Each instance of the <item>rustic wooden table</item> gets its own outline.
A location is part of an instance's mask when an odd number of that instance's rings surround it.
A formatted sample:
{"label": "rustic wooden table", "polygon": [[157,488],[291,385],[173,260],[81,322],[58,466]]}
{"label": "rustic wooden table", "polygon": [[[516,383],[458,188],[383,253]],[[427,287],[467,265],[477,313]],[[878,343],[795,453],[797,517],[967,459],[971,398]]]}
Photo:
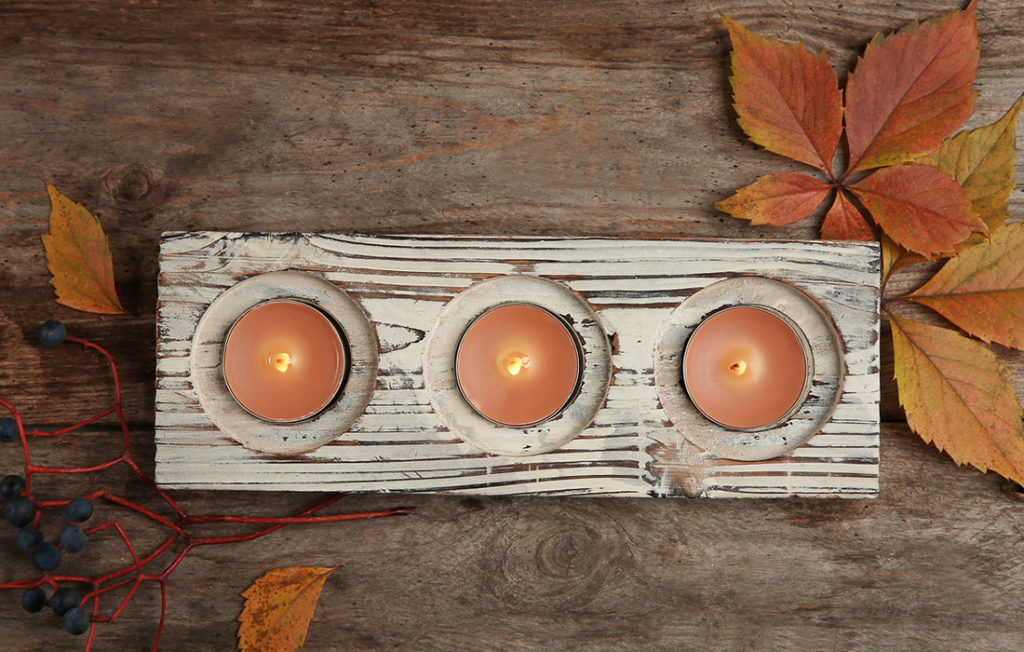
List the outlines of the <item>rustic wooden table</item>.
{"label": "rustic wooden table", "polygon": [[[961,6],[960,0],[647,2],[261,2],[237,3],[42,2],[25,0],[0,5],[0,394],[22,408],[33,427],[60,427],[90,414],[107,402],[106,372],[77,346],[45,351],[35,343],[39,323],[52,316],[108,347],[119,361],[137,453],[151,469],[157,244],[161,230],[295,230],[341,232],[815,238],[818,224],[756,229],[713,210],[713,203],[783,161],[744,141],[729,106],[727,37],[716,8],[767,34],[823,50],[846,69],[873,33]],[[881,497],[875,500],[772,501],[529,499],[364,495],[342,499],[349,511],[410,504],[420,507],[411,517],[289,528],[252,543],[195,549],[170,580],[164,649],[233,647],[242,591],[262,572],[285,565],[345,565],[326,585],[306,643],[310,649],[395,647],[413,649],[554,648],[925,648],[1020,649],[1024,506],[995,477],[957,466],[906,430],[892,388],[891,347],[885,334]],[[45,180],[99,214],[111,238],[119,289],[130,316],[101,318],[54,304],[40,242],[48,214]],[[1023,8],[1018,0],[982,0],[978,15],[981,49],[975,126],[997,120],[1024,89]],[[51,617],[23,613],[13,592],[0,595],[0,648],[81,648]],[[282,514],[311,503],[310,495],[180,491],[175,497],[196,513]],[[142,649],[150,646],[158,623],[160,592],[145,585],[117,623],[100,628],[98,649]],[[115,423],[104,422],[77,438],[48,444],[48,461],[86,464],[116,447]],[[135,499],[147,500],[147,487],[117,472],[44,484],[43,494],[65,498],[102,485]],[[34,574],[7,528],[0,551],[0,582]],[[73,562],[82,569],[128,563],[127,554],[110,542],[98,542]],[[141,546],[159,536],[146,522],[126,519]],[[0,447],[0,473],[17,470],[16,447]],[[1002,351],[1004,359],[1021,376],[1024,358]],[[1024,215],[1024,193],[1012,195],[1011,214]],[[895,282],[909,288],[924,277],[912,270]]]}

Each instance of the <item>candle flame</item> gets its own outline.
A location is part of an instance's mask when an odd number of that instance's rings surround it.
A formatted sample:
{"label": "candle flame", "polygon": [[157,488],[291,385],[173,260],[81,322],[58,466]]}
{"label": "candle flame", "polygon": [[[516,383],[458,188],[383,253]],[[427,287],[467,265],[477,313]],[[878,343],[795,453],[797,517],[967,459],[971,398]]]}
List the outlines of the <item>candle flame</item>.
{"label": "candle flame", "polygon": [[730,365],[729,370],[739,376],[743,375],[747,369],[747,365],[744,360],[740,360]]}
{"label": "candle flame", "polygon": [[516,355],[507,359],[506,364],[506,368],[509,374],[513,376],[517,375],[525,368],[529,367],[530,361],[529,357]]}
{"label": "candle flame", "polygon": [[287,372],[293,361],[291,357],[288,353],[279,353],[270,356],[269,363],[273,368],[282,373]]}

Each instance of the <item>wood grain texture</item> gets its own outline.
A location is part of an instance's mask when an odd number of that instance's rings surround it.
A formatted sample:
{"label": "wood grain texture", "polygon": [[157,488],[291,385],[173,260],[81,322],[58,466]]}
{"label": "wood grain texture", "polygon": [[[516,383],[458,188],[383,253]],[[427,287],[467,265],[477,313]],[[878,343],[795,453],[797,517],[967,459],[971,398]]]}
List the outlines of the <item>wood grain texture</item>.
{"label": "wood grain texture", "polygon": [[[876,243],[535,238],[431,237],[197,232],[167,235],[161,246],[156,380],[157,482],[171,488],[425,492],[499,494],[742,497],[875,495],[878,486],[879,248]],[[308,271],[343,289],[365,311],[375,331],[380,356],[375,389],[363,414],[332,440],[325,439],[321,420],[290,426],[263,424],[251,418],[247,442],[292,431],[291,440],[308,438],[327,443],[304,454],[281,458],[281,448],[245,448],[216,426],[203,409],[207,404],[221,411],[232,402],[217,375],[220,357],[216,352],[230,322],[209,307],[228,291],[257,282],[260,274],[285,270]],[[770,431],[747,433],[724,431],[740,449],[770,445],[772,455],[755,455],[725,447],[696,449],[705,429],[722,430],[701,417],[674,423],[660,403],[654,370],[658,355],[680,361],[683,339],[674,351],[658,351],[660,334],[671,319],[690,317],[692,328],[717,306],[676,311],[682,302],[721,281],[752,275],[777,279],[795,295],[770,301],[761,285],[744,285],[722,300],[771,305],[787,312],[813,340],[818,368],[814,390],[792,418]],[[562,316],[580,332],[586,369],[575,405],[551,421],[525,429],[497,428],[471,412],[453,388],[454,346],[430,348],[441,339],[455,343],[467,324],[481,312],[504,301],[531,301]],[[222,327],[196,334],[197,323],[212,320]],[[841,379],[836,374],[836,349],[843,351]],[[262,294],[245,305],[233,304],[231,315],[239,315]],[[472,443],[478,438],[488,441],[489,456]],[[456,407],[436,410],[444,400]]]}
{"label": "wood grain texture", "polygon": [[[552,2],[548,0],[324,2],[262,0],[257,3],[8,0],[0,8],[0,394],[21,406],[34,426],[66,425],[103,407],[103,369],[75,347],[46,351],[35,345],[38,326],[51,315],[112,350],[122,371],[129,419],[137,426],[140,457],[152,459],[157,253],[162,230],[233,230],[785,238],[816,238],[820,217],[778,229],[751,226],[714,211],[712,204],[766,172],[798,169],[744,141],[729,105],[727,36],[715,12],[720,10],[766,35],[825,50],[843,75],[875,32],[962,7],[962,0],[883,1],[775,0]],[[999,479],[959,468],[894,424],[882,430],[882,493],[875,501],[671,501],[350,496],[344,504],[353,511],[414,501],[422,510],[409,519],[292,529],[241,547],[196,550],[172,581],[166,649],[230,649],[243,588],[268,569],[282,565],[347,564],[327,585],[306,649],[368,648],[431,649],[620,648],[1019,649],[1024,632],[1019,615],[1022,506],[999,493]],[[117,319],[76,313],[53,302],[39,236],[47,228],[46,180],[99,215],[111,238],[119,295],[133,315]],[[996,121],[1024,89],[1023,9],[1017,0],[980,0],[976,126]],[[27,617],[11,595],[0,595],[2,644],[16,649],[78,648],[49,616]],[[158,596],[147,590],[104,635],[100,649],[148,649],[156,624]],[[276,513],[301,504],[301,496],[177,492],[195,512]],[[61,480],[46,495],[66,498],[108,483],[132,499],[145,499],[144,486],[117,475]],[[52,443],[55,463],[95,461],[112,431],[97,431],[82,441]],[[882,338],[883,419],[900,420],[887,331]],[[30,572],[8,529],[0,541],[0,578]],[[928,273],[912,267],[896,277],[893,290],[919,287]],[[1024,355],[999,351],[1024,391]],[[1020,166],[1009,209],[1016,220],[1024,214]],[[16,461],[0,446],[0,472],[15,471]]]}
{"label": "wood grain texture", "polygon": [[[198,549],[184,561],[170,583],[166,649],[232,649],[244,588],[269,569],[289,565],[345,565],[325,586],[304,649],[512,650],[527,649],[930,649],[1015,650],[1024,636],[1017,597],[1024,588],[1020,570],[1024,513],[1019,502],[999,491],[1000,479],[957,466],[900,426],[886,425],[882,437],[882,492],[873,501],[663,501],[611,498],[539,498],[353,495],[344,499],[340,509],[353,510],[412,504],[420,508],[410,517],[322,526],[292,526],[259,541],[232,547]],[[81,641],[70,641],[51,614],[23,614],[14,595],[0,594],[0,629],[12,649],[80,649]],[[313,503],[318,497],[294,494],[180,491],[174,495],[195,513],[281,513]],[[101,629],[100,649],[146,650],[155,631],[159,597],[153,587],[144,587],[118,623]],[[4,539],[0,580],[29,574],[32,566]],[[94,551],[118,555],[120,543],[98,539],[68,567],[95,563]],[[130,534],[157,543],[162,533],[141,520],[128,519]],[[86,449],[77,445],[57,448],[50,460],[79,460]],[[97,444],[84,458],[98,460],[106,432],[94,432],[82,442]],[[62,491],[85,490],[88,480],[62,482]],[[132,500],[147,500],[144,490],[129,490]],[[124,516],[106,507],[98,517]],[[152,431],[140,430],[140,441],[151,440]]]}

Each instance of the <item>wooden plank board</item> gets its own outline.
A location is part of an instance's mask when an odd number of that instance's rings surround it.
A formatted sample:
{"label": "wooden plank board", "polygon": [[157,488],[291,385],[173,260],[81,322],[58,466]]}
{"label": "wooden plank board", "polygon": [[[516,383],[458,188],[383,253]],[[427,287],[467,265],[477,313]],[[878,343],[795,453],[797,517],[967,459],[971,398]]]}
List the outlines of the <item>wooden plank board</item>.
{"label": "wooden plank board", "polygon": [[[574,494],[640,496],[871,496],[877,493],[879,414],[878,249],[876,243],[709,241],[579,238],[517,238],[213,233],[167,233],[161,245],[159,278],[156,411],[157,479],[170,488],[444,492],[490,494]],[[771,460],[740,462],[717,458],[696,448],[680,435],[659,404],[653,366],[658,327],[685,298],[717,281],[745,275],[765,275],[793,284],[818,301],[837,326],[845,349],[846,376],[837,407],[819,433],[794,451]],[[286,458],[246,449],[218,430],[202,411],[188,371],[192,332],[208,306],[225,290],[253,275],[286,269],[311,271],[345,289],[365,310],[378,336],[380,355],[377,386],[363,415],[342,436],[310,452]],[[424,383],[423,362],[427,338],[450,298],[482,279],[505,274],[538,275],[564,283],[590,303],[612,342],[613,378],[604,404],[580,435],[557,450],[528,457],[488,455],[451,433],[435,412]]]}

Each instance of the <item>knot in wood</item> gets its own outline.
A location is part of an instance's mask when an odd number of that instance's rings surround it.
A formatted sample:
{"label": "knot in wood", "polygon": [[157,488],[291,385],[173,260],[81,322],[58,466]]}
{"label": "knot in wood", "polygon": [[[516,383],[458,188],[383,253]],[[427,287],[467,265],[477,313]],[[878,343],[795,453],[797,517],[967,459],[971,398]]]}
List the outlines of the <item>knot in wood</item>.
{"label": "knot in wood", "polygon": [[628,554],[621,540],[612,535],[580,522],[569,522],[537,527],[525,523],[515,524],[513,532],[502,532],[498,536],[505,541],[495,541],[497,548],[504,551],[488,581],[493,583],[492,590],[507,608],[524,611],[564,611],[584,608],[598,596],[616,567]]}
{"label": "knot in wood", "polygon": [[103,178],[105,190],[119,207],[130,210],[147,210],[157,205],[162,199],[162,188],[154,181],[153,174],[146,166],[137,163],[115,165],[106,171]]}

